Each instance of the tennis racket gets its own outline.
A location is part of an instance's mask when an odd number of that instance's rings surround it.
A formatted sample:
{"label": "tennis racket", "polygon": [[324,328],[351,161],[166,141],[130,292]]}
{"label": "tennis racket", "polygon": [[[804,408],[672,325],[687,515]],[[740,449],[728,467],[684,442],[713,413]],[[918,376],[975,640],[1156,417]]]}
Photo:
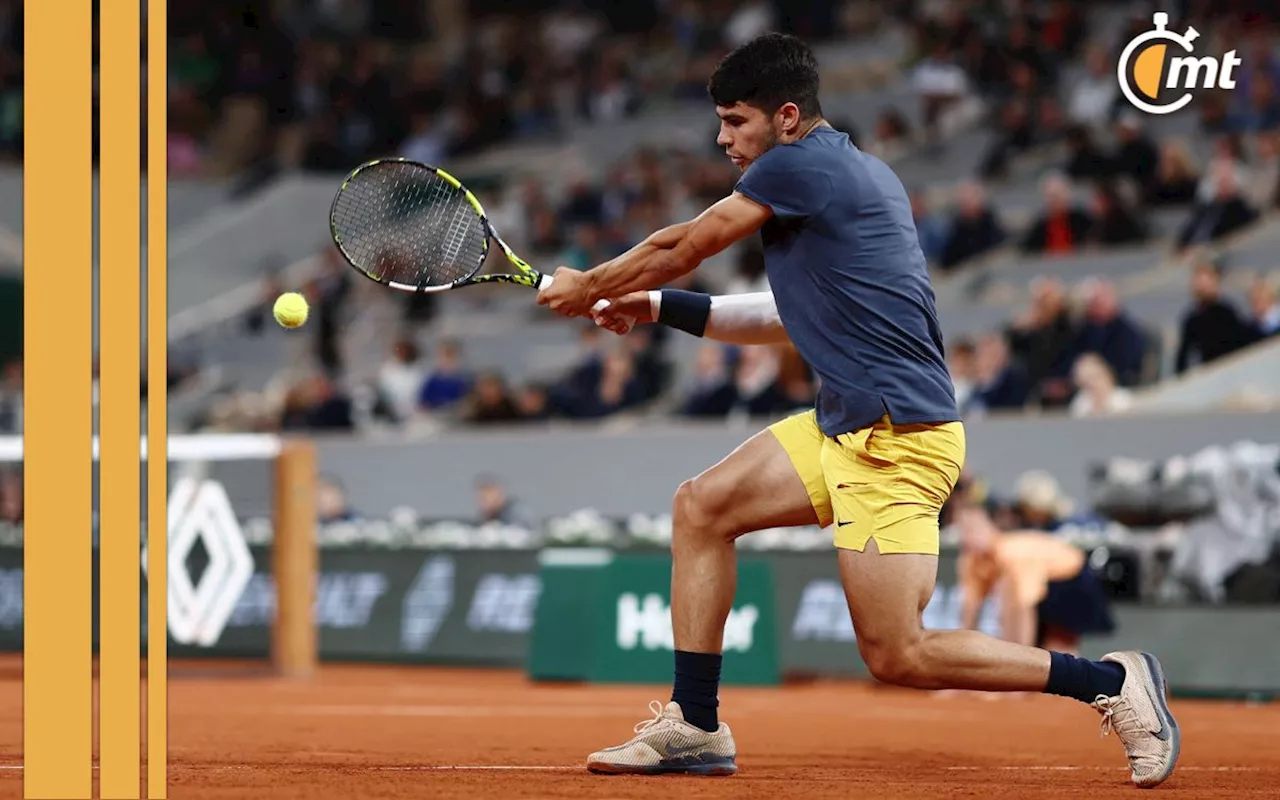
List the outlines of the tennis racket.
{"label": "tennis racket", "polygon": [[[445,291],[463,286],[491,283],[510,283],[541,290],[552,284],[552,276],[538,271],[514,253],[495,231],[478,199],[459,180],[440,168],[401,158],[384,158],[363,163],[348,174],[334,197],[330,213],[331,238],[347,262],[365,276],[392,289],[416,293]],[[496,242],[515,272],[481,274],[492,242]],[[598,311],[608,306],[608,300],[600,300],[592,310]]]}

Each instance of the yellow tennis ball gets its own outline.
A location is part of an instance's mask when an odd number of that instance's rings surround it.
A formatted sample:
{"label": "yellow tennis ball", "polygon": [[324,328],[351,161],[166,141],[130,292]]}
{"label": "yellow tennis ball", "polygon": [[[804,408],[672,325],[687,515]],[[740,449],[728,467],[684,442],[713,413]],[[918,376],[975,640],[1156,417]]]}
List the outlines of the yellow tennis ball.
{"label": "yellow tennis ball", "polygon": [[279,296],[274,305],[273,312],[276,321],[282,326],[288,328],[296,328],[304,324],[307,320],[309,309],[308,303],[301,294],[294,292],[288,292]]}

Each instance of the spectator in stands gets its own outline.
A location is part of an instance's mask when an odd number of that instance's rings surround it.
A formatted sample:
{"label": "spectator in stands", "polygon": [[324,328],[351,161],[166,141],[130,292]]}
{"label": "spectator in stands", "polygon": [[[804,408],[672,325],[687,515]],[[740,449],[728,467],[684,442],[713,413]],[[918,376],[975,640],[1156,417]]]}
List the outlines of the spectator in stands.
{"label": "spectator in stands", "polygon": [[988,252],[998,247],[1004,242],[1006,234],[988,200],[981,184],[975,181],[968,181],[960,185],[957,191],[957,207],[951,218],[950,227],[939,262],[941,268],[948,270],[963,262]]}
{"label": "spectator in stands", "polygon": [[1075,123],[1099,129],[1112,119],[1120,97],[1119,86],[1115,73],[1114,61],[1103,46],[1091,46],[1085,56],[1086,73],[1080,77],[1071,90],[1067,116]]}
{"label": "spectator in stands", "polygon": [[1074,504],[1062,491],[1058,482],[1049,472],[1042,470],[1032,470],[1022,474],[1017,482],[1013,507],[1016,526],[1049,532],[1055,531],[1073,514]]}
{"label": "spectator in stands", "polygon": [[921,247],[927,262],[931,265],[937,265],[944,251],[948,236],[947,221],[933,210],[926,192],[916,189],[909,192],[913,216]]}
{"label": "spectator in stands", "polygon": [[1257,134],[1255,139],[1256,147],[1256,164],[1246,183],[1245,199],[1253,207],[1263,212],[1276,208],[1280,199],[1280,146],[1278,146],[1279,133],[1274,130]]}
{"label": "spectator in stands", "polygon": [[24,426],[24,378],[23,361],[14,360],[5,364],[0,382],[0,432],[7,434],[22,434]]}
{"label": "spectator in stands", "polygon": [[[260,335],[265,331],[267,322],[272,316],[272,308],[277,298],[287,290],[276,269],[271,269],[263,279],[259,298],[255,303],[244,315],[242,319],[245,330],[255,336]],[[275,266],[274,258],[270,263]]]}
{"label": "spectator in stands", "polygon": [[1183,140],[1168,140],[1162,143],[1155,177],[1146,190],[1146,200],[1149,205],[1156,206],[1183,205],[1194,202],[1201,178],[1189,149]]}
{"label": "spectator in stands", "polygon": [[1160,156],[1158,147],[1149,135],[1143,131],[1141,119],[1137,114],[1131,111],[1125,111],[1115,125],[1116,149],[1113,160],[1115,175],[1130,178],[1145,194],[1155,181]]}
{"label": "spectator in stands", "polygon": [[1136,208],[1122,196],[1116,184],[1110,181],[1105,181],[1095,186],[1092,194],[1091,223],[1087,233],[1087,241],[1104,246],[1122,246],[1144,242],[1148,237],[1147,226]]}
{"label": "spectator in stands", "polygon": [[968,415],[976,387],[977,374],[975,345],[971,339],[964,337],[946,347],[948,370],[952,378],[957,405],[962,416]]}
{"label": "spectator in stands", "polygon": [[1250,324],[1252,325],[1254,337],[1258,339],[1264,339],[1280,334],[1280,299],[1275,286],[1262,277],[1258,277],[1251,286],[1249,296],[1251,315]]}
{"label": "spectator in stands", "polygon": [[520,412],[508,393],[506,382],[500,373],[486,371],[477,376],[463,412],[463,419],[470,423],[495,423],[512,422],[520,419]]}
{"label": "spectator in stands", "polygon": [[420,110],[414,112],[411,118],[409,136],[400,147],[400,154],[406,158],[428,164],[439,164],[444,162],[449,152],[449,138],[438,126],[436,116],[428,112]]}
{"label": "spectator in stands", "polygon": [[1075,338],[1075,327],[1072,321],[1065,288],[1058,278],[1037,278],[1030,284],[1031,302],[1028,308],[1013,321],[1006,332],[1011,352],[1026,368],[1029,380],[1045,405],[1061,405],[1070,394],[1065,380],[1059,380],[1060,386],[1051,384],[1055,367],[1063,360]]}
{"label": "spectator in stands", "polygon": [[1045,206],[1023,237],[1021,247],[1024,252],[1057,255],[1070,253],[1080,248],[1087,238],[1092,221],[1088,213],[1074,204],[1071,185],[1062,174],[1052,174],[1045,179],[1042,187]]}
{"label": "spectator in stands", "polygon": [[763,250],[755,241],[748,241],[740,247],[735,265],[735,273],[726,284],[725,289],[726,294],[735,294],[765,292],[770,290],[765,264]]}
{"label": "spectator in stands", "polygon": [[1052,0],[1048,8],[1040,15],[1038,29],[1038,39],[1045,51],[1053,54],[1060,59],[1079,57],[1088,33],[1088,27],[1083,15],[1081,5],[1070,0]]}
{"label": "spectator in stands", "polygon": [[328,524],[355,521],[358,516],[351,507],[346,490],[341,481],[331,474],[320,475],[317,481],[316,492],[316,499],[317,521],[321,524]]}
{"label": "spectator in stands", "polygon": [[1075,180],[1087,180],[1108,178],[1114,171],[1113,162],[1096,142],[1090,129],[1080,123],[1069,126],[1066,132],[1066,141],[1068,156],[1063,169],[1066,175]]}
{"label": "spectator in stands", "polygon": [[434,361],[428,376],[421,386],[418,397],[418,405],[421,410],[430,411],[449,407],[461,400],[468,394],[471,386],[471,379],[462,362],[461,346],[455,339],[444,339],[437,345]]}
{"label": "spectator in stands", "polygon": [[314,327],[316,359],[329,376],[336,377],[342,374],[343,364],[340,340],[341,330],[350,301],[353,272],[337,252],[336,248],[327,245],[322,248],[322,265],[320,275],[309,283],[304,292],[311,305],[311,323]]}
{"label": "spectator in stands", "polygon": [[777,384],[781,396],[777,413],[787,413],[812,409],[815,398],[816,387],[812,369],[790,342],[776,345],[773,348],[777,354],[779,363]]}
{"label": "spectator in stands", "polygon": [[11,468],[0,471],[0,521],[12,524],[22,524],[24,520],[24,495],[23,476],[20,468]]}
{"label": "spectator in stands", "polygon": [[780,364],[778,355],[772,348],[765,346],[747,346],[739,349],[734,371],[734,382],[737,399],[735,408],[751,416],[771,415],[780,411],[786,405],[778,382]]}
{"label": "spectator in stands", "polygon": [[1247,64],[1247,83],[1240,95],[1247,98],[1243,106],[1230,116],[1228,125],[1231,130],[1238,133],[1256,133],[1269,130],[1280,126],[1280,97],[1276,90],[1274,73],[1263,67]]}
{"label": "spectator in stands", "polygon": [[1005,410],[1023,408],[1030,397],[1031,385],[1024,367],[1010,357],[1008,346],[1002,336],[992,334],[982,337],[977,343],[975,357],[975,385],[971,404],[976,411]]}
{"label": "spectator in stands", "polygon": [[1201,201],[1212,200],[1217,191],[1218,175],[1220,171],[1228,171],[1233,174],[1237,183],[1242,186],[1249,183],[1250,174],[1246,144],[1244,138],[1237,134],[1229,133],[1217,137],[1213,142],[1212,153],[1197,190],[1197,199]]}
{"label": "spectator in stands", "polygon": [[1084,288],[1085,300],[1084,319],[1069,351],[1067,369],[1083,354],[1091,352],[1098,354],[1108,363],[1121,386],[1134,386],[1141,382],[1147,346],[1143,331],[1121,308],[1115,284],[1105,279],[1091,279]]}
{"label": "spectator in stands", "polygon": [[411,338],[403,338],[395,342],[390,358],[378,369],[377,388],[380,398],[394,419],[401,422],[411,419],[418,405],[419,397],[426,375],[417,345]]}
{"label": "spectator in stands", "polygon": [[1196,364],[1206,364],[1246,346],[1253,337],[1249,327],[1232,303],[1222,296],[1221,284],[1223,275],[1221,265],[1202,260],[1193,270],[1190,288],[1194,302],[1183,318],[1175,366],[1176,372],[1180,374]]}
{"label": "spectator in stands", "polygon": [[1076,391],[1070,405],[1070,415],[1077,417],[1110,415],[1124,412],[1131,407],[1133,400],[1130,390],[1116,385],[1115,377],[1107,363],[1095,353],[1084,353],[1073,365],[1072,376]]}
{"label": "spectator in stands", "polygon": [[531,422],[543,421],[550,418],[552,411],[547,387],[540,383],[535,382],[524,385],[517,391],[514,401],[522,421]]}
{"label": "spectator in stands", "polygon": [[1237,91],[1226,92],[1222,89],[1210,92],[1202,93],[1197,104],[1199,111],[1199,129],[1201,133],[1210,135],[1221,134],[1229,131],[1229,111],[1230,107],[1227,95],[1238,95]]}
{"label": "spectator in stands", "polygon": [[[500,231],[503,238],[516,252],[521,252],[527,248],[529,218],[528,211],[523,205],[514,188],[506,184],[499,184],[482,193],[481,201],[488,217],[496,230]],[[540,185],[534,182],[531,189],[535,193],[541,189]]]}
{"label": "spectator in stands", "polygon": [[600,226],[589,223],[580,223],[573,227],[570,245],[558,255],[556,263],[580,270],[585,270],[606,260],[602,247]]}
{"label": "spectator in stands", "polygon": [[585,397],[575,410],[574,416],[581,418],[599,418],[632,408],[643,402],[642,388],[638,380],[635,360],[629,351],[622,347],[616,347],[606,353],[601,364],[600,378],[595,391]]}
{"label": "spectator in stands", "polygon": [[511,496],[506,487],[497,477],[490,475],[482,475],[477,477],[475,484],[478,525],[496,524],[529,528],[532,524],[532,520],[522,506]]}
{"label": "spectator in stands", "polygon": [[728,348],[720,344],[708,342],[699,348],[693,367],[692,385],[681,407],[681,413],[685,416],[696,418],[724,418],[730,412],[737,400],[737,392],[732,378]]}
{"label": "spectator in stands", "polygon": [[302,381],[290,390],[286,399],[284,413],[281,420],[281,428],[286,431],[351,431],[354,427],[352,403],[349,397],[338,389],[331,379],[324,375],[317,375]]}
{"label": "spectator in stands", "polygon": [[1012,90],[1009,95],[995,111],[996,120],[992,143],[983,158],[979,173],[986,178],[998,177],[1007,173],[1008,165],[1012,159],[1025,153],[1047,138],[1048,131],[1044,131],[1040,114],[1041,103],[1044,99],[1036,69],[1025,62],[1014,61],[1010,69]]}
{"label": "spectator in stands", "polygon": [[934,43],[928,56],[916,66],[911,78],[912,84],[920,99],[926,139],[932,143],[938,142],[943,133],[943,123],[946,113],[965,100],[970,91],[968,78],[963,69],[952,56],[950,44],[939,37]]}
{"label": "spectator in stands", "polygon": [[549,393],[553,409],[568,416],[580,416],[579,409],[588,403],[599,387],[604,359],[604,345],[600,329],[593,324],[586,324],[579,331],[579,353],[572,367],[551,388]]}
{"label": "spectator in stands", "polygon": [[663,354],[663,340],[657,338],[659,326],[643,326],[634,330],[621,340],[620,345],[628,354],[634,366],[634,394],[636,403],[646,403],[657,398],[668,386],[671,368]]}
{"label": "spectator in stands", "polygon": [[604,206],[602,193],[594,186],[586,175],[580,174],[572,180],[558,214],[560,225],[570,228],[578,224],[600,225],[604,220]]}
{"label": "spectator in stands", "polygon": [[876,123],[872,139],[865,148],[867,152],[885,161],[893,161],[909,150],[914,145],[914,136],[912,128],[904,114],[896,108],[890,107],[882,111]]}
{"label": "spectator in stands", "polygon": [[1251,206],[1243,195],[1237,171],[1227,162],[1219,160],[1213,163],[1210,178],[1213,188],[1212,200],[1198,202],[1178,237],[1178,245],[1183,248],[1215,241],[1252,224],[1259,216],[1258,211]]}

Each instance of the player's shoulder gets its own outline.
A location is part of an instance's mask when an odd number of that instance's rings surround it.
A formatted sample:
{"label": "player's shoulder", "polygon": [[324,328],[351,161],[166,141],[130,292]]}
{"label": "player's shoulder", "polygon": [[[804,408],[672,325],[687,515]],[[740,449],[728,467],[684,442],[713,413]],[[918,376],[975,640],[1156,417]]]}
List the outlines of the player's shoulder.
{"label": "player's shoulder", "polygon": [[852,144],[846,135],[831,128],[824,128],[796,141],[775,146],[761,156],[756,163],[766,163],[772,169],[789,169],[813,166],[827,166],[841,162],[853,162],[860,153]]}

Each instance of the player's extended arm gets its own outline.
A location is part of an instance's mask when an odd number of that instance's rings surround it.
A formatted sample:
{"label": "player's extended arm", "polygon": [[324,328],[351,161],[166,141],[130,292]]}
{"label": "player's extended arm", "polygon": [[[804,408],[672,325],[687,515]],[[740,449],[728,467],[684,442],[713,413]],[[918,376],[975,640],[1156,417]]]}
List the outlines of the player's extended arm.
{"label": "player's extended arm", "polygon": [[1037,628],[1037,605],[1044,596],[1048,582],[1041,563],[1031,558],[1018,558],[1005,565],[1001,608],[1002,616],[1002,638],[1012,642],[1034,646]]}
{"label": "player's extended arm", "polygon": [[588,271],[585,275],[589,305],[603,299],[617,298],[634,291],[653,289],[692,271],[705,259],[720,252],[730,245],[758,231],[772,214],[771,209],[735,192],[714,204],[692,221],[671,226],[656,232],[627,252]]}
{"label": "player's extended arm", "polygon": [[737,345],[756,345],[788,342],[789,338],[781,323],[773,293],[765,292],[714,296],[703,293],[666,289],[634,292],[612,301],[608,307],[595,315],[596,323],[618,334],[625,334],[636,323],[658,323],[682,330],[697,336]]}
{"label": "player's extended arm", "polygon": [[992,589],[991,585],[979,576],[973,566],[973,557],[967,553],[961,553],[957,566],[957,575],[961,596],[960,625],[963,630],[978,630],[981,610]]}

